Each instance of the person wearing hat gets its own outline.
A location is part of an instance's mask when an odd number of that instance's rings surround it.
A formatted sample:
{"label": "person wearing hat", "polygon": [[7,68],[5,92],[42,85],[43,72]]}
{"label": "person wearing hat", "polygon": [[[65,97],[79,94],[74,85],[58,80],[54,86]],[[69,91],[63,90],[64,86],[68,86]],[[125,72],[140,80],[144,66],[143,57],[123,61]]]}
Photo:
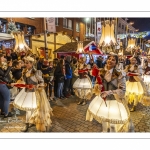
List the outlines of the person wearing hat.
{"label": "person wearing hat", "polygon": [[47,131],[47,129],[51,127],[51,122],[52,124],[51,118],[52,112],[52,108],[51,108],[45,92],[44,85],[44,80],[43,80],[41,71],[37,70],[33,67],[34,65],[34,59],[31,57],[29,56],[25,58],[25,64],[26,68],[23,70],[22,77],[25,83],[25,86],[19,93],[15,98],[14,103],[13,103],[16,108],[26,111],[26,123],[25,127],[20,131],[25,132],[27,132],[29,128],[36,124],[37,131]]}

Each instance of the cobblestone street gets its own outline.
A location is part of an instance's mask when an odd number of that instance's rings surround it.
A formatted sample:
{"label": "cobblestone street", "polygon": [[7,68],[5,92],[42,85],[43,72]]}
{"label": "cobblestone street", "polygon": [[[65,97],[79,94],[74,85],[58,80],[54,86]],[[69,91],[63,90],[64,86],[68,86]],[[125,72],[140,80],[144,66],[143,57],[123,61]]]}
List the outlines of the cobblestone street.
{"label": "cobblestone street", "polygon": [[[85,106],[77,105],[78,100],[79,99],[74,96],[70,98],[62,100],[52,101],[50,102],[53,109],[53,112],[54,116],[52,116],[52,126],[49,132],[102,132],[102,128],[101,124],[94,120],[92,122],[86,121],[85,120],[86,113],[90,100]],[[137,109],[135,112],[131,112],[131,117],[135,127],[135,132],[149,132],[150,130],[150,107],[146,107],[140,104],[139,103]],[[11,119],[9,123],[1,118],[0,123],[0,132],[21,132],[20,130],[23,128],[25,119],[25,113],[24,111],[20,111],[20,115],[17,116],[18,120],[19,121],[12,120]],[[28,132],[37,132],[36,128],[35,127],[31,127]]]}

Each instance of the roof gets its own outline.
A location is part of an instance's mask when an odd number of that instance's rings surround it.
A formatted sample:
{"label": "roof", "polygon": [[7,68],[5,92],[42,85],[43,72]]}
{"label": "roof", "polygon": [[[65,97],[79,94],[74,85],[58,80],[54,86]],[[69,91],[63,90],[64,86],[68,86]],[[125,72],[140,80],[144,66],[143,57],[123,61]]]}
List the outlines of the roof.
{"label": "roof", "polygon": [[[76,52],[77,48],[77,44],[79,43],[76,42],[69,42],[71,43],[67,43],[54,51],[54,53],[63,52]],[[84,47],[90,43],[92,41],[83,41],[83,47]]]}
{"label": "roof", "polygon": [[[99,54],[100,55],[104,53],[98,48],[97,47],[95,42],[93,41],[83,41],[83,46],[85,53],[95,54]],[[72,53],[73,51],[73,53],[77,51],[77,47],[78,43],[76,42],[70,42],[72,43],[67,43],[56,50],[55,49],[54,53]]]}

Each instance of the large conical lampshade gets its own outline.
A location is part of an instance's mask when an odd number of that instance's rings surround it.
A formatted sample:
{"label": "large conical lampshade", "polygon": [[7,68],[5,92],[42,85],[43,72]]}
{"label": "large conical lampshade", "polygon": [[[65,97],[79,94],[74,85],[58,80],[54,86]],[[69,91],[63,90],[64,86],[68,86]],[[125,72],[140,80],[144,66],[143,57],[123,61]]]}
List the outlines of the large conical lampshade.
{"label": "large conical lampshade", "polygon": [[114,21],[111,21],[111,22],[108,20],[104,21],[104,22],[102,26],[102,33],[99,43],[100,46],[106,46],[117,45],[117,44],[114,34]]}
{"label": "large conical lampshade", "polygon": [[79,53],[83,53],[84,51],[83,44],[84,43],[80,41],[79,43],[78,41],[77,47],[77,51],[75,52]]}
{"label": "large conical lampshade", "polygon": [[17,51],[18,52],[31,50],[26,43],[24,39],[24,32],[13,32],[13,35],[15,39],[15,46],[14,51]]}
{"label": "large conical lampshade", "polygon": [[127,48],[134,48],[135,47],[136,39],[131,38],[131,39],[128,40],[128,44]]}

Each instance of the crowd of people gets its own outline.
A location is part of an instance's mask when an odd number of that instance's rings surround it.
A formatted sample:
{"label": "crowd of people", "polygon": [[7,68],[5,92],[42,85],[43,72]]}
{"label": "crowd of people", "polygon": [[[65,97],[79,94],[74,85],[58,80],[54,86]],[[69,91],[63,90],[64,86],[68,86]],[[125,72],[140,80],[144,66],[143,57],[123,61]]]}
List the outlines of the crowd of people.
{"label": "crowd of people", "polygon": [[[143,63],[141,62],[142,58],[141,55],[135,55],[131,57],[113,55],[109,55],[105,58],[102,56],[97,57],[96,62],[92,59],[87,62],[86,56],[79,59],[73,56],[73,57],[69,55],[60,57],[50,61],[45,59],[44,56],[38,56],[29,52],[20,54],[10,51],[5,54],[0,52],[0,105],[1,115],[5,118],[11,117],[14,115],[9,110],[10,101],[14,101],[14,107],[26,111],[26,125],[22,131],[26,133],[31,126],[36,125],[37,130],[41,131],[45,131],[52,125],[51,117],[53,114],[49,101],[55,101],[70,98],[71,95],[79,97],[79,101],[77,104],[82,106],[87,104],[87,100],[91,100],[94,92],[97,96],[92,100],[87,111],[86,120],[92,121],[93,117],[95,119],[103,125],[103,132],[107,132],[108,130],[117,132],[125,129],[125,131],[130,128],[131,124],[130,111],[135,111],[138,101],[145,105],[149,105],[148,90],[143,81],[142,75],[150,75],[150,57],[145,58]],[[133,107],[129,112],[128,104],[133,102]],[[106,105],[105,112],[102,107]],[[118,119],[114,118],[119,115]],[[142,99],[144,95],[146,99]],[[112,106],[115,110],[113,112]]]}

